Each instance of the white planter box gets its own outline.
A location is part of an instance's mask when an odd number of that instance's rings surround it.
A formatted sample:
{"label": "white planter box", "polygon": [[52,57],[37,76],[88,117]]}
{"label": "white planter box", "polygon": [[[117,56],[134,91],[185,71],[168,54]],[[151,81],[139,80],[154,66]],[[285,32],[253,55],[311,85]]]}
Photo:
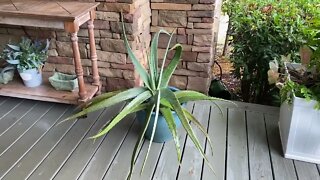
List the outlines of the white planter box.
{"label": "white planter box", "polygon": [[292,104],[283,103],[280,108],[280,114],[279,125],[281,140],[285,158],[293,159],[320,164],[320,110],[313,109],[317,101],[306,101],[304,98],[294,97]]}

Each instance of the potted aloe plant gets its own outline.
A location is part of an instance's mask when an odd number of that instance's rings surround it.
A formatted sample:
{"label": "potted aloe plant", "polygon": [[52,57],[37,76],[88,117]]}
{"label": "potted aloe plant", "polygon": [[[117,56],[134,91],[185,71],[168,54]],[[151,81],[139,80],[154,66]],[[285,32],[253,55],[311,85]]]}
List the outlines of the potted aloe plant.
{"label": "potted aloe plant", "polygon": [[[315,163],[320,163],[320,81],[320,48],[312,45],[305,45],[300,49],[301,63],[292,63],[290,56],[282,56],[282,60],[279,65],[278,61],[275,60],[270,63],[270,69],[268,73],[270,83],[275,83],[280,89],[280,93],[282,104],[280,108],[279,128],[284,155],[287,158],[305,161]],[[318,39],[319,44],[320,39]]]}
{"label": "potted aloe plant", "polygon": [[[175,145],[179,163],[181,159],[181,151],[179,139],[177,133],[177,127],[180,122],[200,154],[212,169],[206,157],[204,150],[195,134],[193,129],[189,122],[194,123],[202,132],[209,141],[211,147],[211,142],[205,129],[193,115],[184,108],[182,104],[189,101],[204,100],[218,100],[217,98],[209,97],[199,92],[188,90],[181,90],[176,91],[168,86],[169,81],[181,58],[182,52],[182,47],[179,43],[170,48],[170,42],[173,35],[161,29],[154,37],[151,43],[150,54],[148,62],[148,68],[143,67],[143,66],[135,56],[129,46],[125,31],[124,34],[124,40],[129,56],[132,61],[144,84],[142,87],[136,87],[122,91],[109,92],[96,97],[83,105],[81,111],[65,120],[69,120],[77,118],[97,110],[114,105],[121,102],[127,102],[126,106],[98,133],[92,137],[93,139],[103,136],[116,126],[123,118],[129,114],[141,111],[145,111],[142,128],[134,149],[131,160],[131,168],[128,178],[130,179],[137,155],[138,151],[142,144],[146,131],[152,132],[149,136],[150,141],[153,141],[157,130],[158,122],[166,125],[167,131],[171,132]],[[170,37],[162,65],[158,67],[158,57],[157,53],[159,36],[161,33],[166,34]],[[173,58],[165,69],[164,65],[167,55],[170,50],[175,50]],[[141,172],[142,172],[144,166],[150,150],[152,143],[150,143],[146,155]],[[174,116],[178,116],[178,123],[175,119]]]}
{"label": "potted aloe plant", "polygon": [[41,73],[42,67],[48,56],[47,53],[49,46],[49,41],[47,38],[44,42],[38,41],[33,41],[30,39],[23,36],[20,43],[16,45],[12,44],[7,44],[7,47],[3,51],[1,56],[7,63],[12,65],[16,67],[26,87],[34,87],[39,86],[42,82],[42,77]]}

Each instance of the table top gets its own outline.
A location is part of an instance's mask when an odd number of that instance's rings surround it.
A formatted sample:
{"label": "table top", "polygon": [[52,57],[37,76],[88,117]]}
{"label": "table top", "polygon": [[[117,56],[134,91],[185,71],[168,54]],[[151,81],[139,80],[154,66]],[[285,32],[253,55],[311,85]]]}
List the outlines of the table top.
{"label": "table top", "polygon": [[54,19],[66,20],[66,21],[70,20],[74,20],[89,12],[90,11],[95,9],[100,3],[91,3],[72,1],[62,2],[50,0],[0,0],[0,16],[21,17],[39,18]]}

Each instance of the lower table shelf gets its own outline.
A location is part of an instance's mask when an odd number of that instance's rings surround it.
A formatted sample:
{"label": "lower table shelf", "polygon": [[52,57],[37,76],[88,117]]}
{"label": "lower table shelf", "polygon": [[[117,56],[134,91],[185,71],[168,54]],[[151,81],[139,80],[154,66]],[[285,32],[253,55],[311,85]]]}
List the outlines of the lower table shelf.
{"label": "lower table shelf", "polygon": [[[53,88],[48,80],[48,77],[52,74],[50,73],[43,73],[43,84],[37,87],[31,88],[25,86],[20,78],[19,75],[15,75],[16,78],[12,81],[7,84],[0,84],[0,95],[21,98],[45,101],[55,102],[69,104],[79,104],[78,99],[79,98],[78,93],[78,89],[75,90],[71,92],[69,91],[58,91]],[[89,84],[86,84],[86,87],[88,99],[90,99],[96,94],[100,87]]]}

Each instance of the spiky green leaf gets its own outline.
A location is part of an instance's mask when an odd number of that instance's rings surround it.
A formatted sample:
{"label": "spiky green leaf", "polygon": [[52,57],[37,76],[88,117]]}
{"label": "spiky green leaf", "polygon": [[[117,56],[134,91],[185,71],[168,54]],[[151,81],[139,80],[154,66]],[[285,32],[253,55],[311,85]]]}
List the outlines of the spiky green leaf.
{"label": "spiky green leaf", "polygon": [[131,162],[130,171],[128,175],[127,179],[130,179],[132,174],[136,159],[138,154],[138,150],[140,149],[144,138],[143,138],[149,125],[152,113],[155,107],[154,103],[153,105],[148,107],[148,110],[146,110],[147,113],[145,122],[143,130],[141,132],[135,145],[131,159]]}
{"label": "spiky green leaf", "polygon": [[118,103],[134,98],[140,94],[145,92],[149,90],[144,87],[136,87],[138,88],[133,88],[119,93],[107,99],[90,104],[88,107],[81,111],[69,117],[64,121],[69,120],[85,115],[91,112],[96,111],[103,108],[109,107]]}
{"label": "spiky green leaf", "polygon": [[144,83],[150,90],[151,86],[150,81],[150,77],[149,75],[145,69],[141,64],[134,54],[131,48],[130,47],[129,42],[128,42],[125,30],[125,24],[124,26],[123,16],[121,16],[122,23],[122,27],[123,31],[125,45],[129,56],[137,71]]}
{"label": "spiky green leaf", "polygon": [[148,99],[153,95],[149,92],[151,91],[145,91],[136,97],[126,105],[118,115],[109,123],[107,127],[106,127],[100,132],[96,135],[90,138],[94,138],[94,139],[104,135],[107,133],[116,125],[125,117],[129,114],[131,113],[132,109],[133,109],[144,102],[144,101]]}
{"label": "spiky green leaf", "polygon": [[181,153],[179,137],[178,137],[176,125],[174,118],[172,114],[172,111],[168,108],[160,108],[160,111],[161,113],[164,117],[171,133],[173,137],[176,149],[178,160],[180,163],[181,161]]}
{"label": "spiky green leaf", "polygon": [[194,144],[196,148],[207,163],[211,170],[213,171],[213,169],[207,158],[201,145],[200,144],[200,143],[188,121],[186,116],[180,104],[180,103],[174,93],[170,90],[166,88],[162,88],[161,91],[162,97],[168,100],[172,106],[174,110],[177,114],[182,124],[188,135]]}
{"label": "spiky green leaf", "polygon": [[160,87],[167,87],[171,77],[177,66],[181,58],[182,52],[182,45],[180,44],[176,44],[172,49],[172,50],[175,49],[175,53],[173,58],[169,64],[163,72],[162,77],[160,77]]}
{"label": "spiky green leaf", "polygon": [[[161,91],[158,91],[156,95],[155,108],[155,117],[151,135],[150,142],[154,141],[153,140],[156,128],[156,127],[158,120],[160,109],[160,105]],[[152,143],[149,143],[149,144],[146,155],[144,159],[144,161],[141,169],[141,173],[143,172],[146,162],[147,159],[151,148]]]}
{"label": "spiky green leaf", "polygon": [[212,154],[213,156],[213,147],[212,142],[207,132],[203,126],[201,124],[187,109],[183,108],[183,112],[184,112],[188,120],[189,120],[194,124],[195,124],[198,129],[203,133],[207,140],[208,140],[209,144]]}

